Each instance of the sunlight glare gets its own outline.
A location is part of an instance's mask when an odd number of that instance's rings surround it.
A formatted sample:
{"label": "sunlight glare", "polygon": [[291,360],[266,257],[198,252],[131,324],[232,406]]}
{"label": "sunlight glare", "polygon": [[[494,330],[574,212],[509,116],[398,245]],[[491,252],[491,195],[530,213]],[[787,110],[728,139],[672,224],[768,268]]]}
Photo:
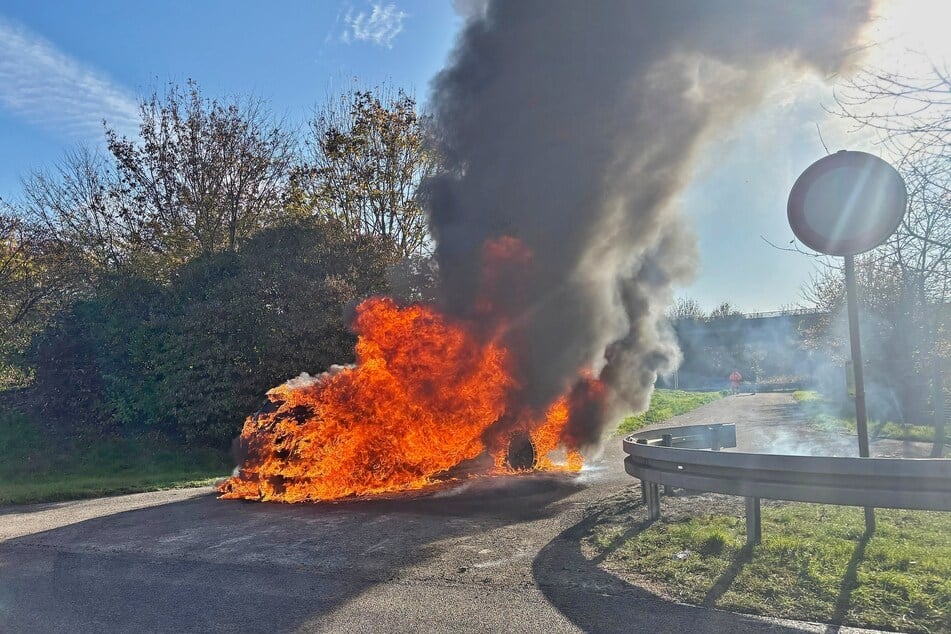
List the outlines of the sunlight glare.
{"label": "sunlight glare", "polygon": [[872,62],[876,65],[901,65],[893,70],[907,70],[927,69],[929,61],[941,66],[951,62],[951,39],[948,35],[948,25],[951,21],[951,3],[947,0],[885,0],[878,7],[878,18],[870,29],[869,37],[877,43],[870,53]]}

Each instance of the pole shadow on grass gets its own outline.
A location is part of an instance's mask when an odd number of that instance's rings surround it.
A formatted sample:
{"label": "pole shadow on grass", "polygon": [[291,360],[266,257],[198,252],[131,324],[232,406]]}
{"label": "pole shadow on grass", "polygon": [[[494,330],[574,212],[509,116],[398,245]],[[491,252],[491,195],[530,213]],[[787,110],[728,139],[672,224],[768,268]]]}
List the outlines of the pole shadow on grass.
{"label": "pole shadow on grass", "polygon": [[851,605],[851,595],[858,586],[857,572],[859,566],[864,559],[866,548],[871,536],[865,533],[857,544],[847,567],[841,583],[833,615],[830,621],[837,626],[830,626],[826,631],[830,634],[838,631],[838,626],[842,624]]}
{"label": "pole shadow on grass", "polygon": [[708,607],[713,607],[716,603],[731,586],[735,579],[742,571],[746,564],[750,562],[752,558],[752,546],[746,544],[736,554],[732,562],[728,568],[717,580],[711,587],[702,601],[702,605]]}
{"label": "pole shadow on grass", "polygon": [[655,522],[649,519],[644,519],[634,524],[620,535],[613,539],[607,547],[590,561],[595,565],[599,565],[605,561],[608,557],[629,540],[648,528]]}
{"label": "pole shadow on grass", "polygon": [[[588,632],[615,632],[628,631],[718,633],[731,631],[742,632],[802,633],[802,628],[788,627],[747,615],[721,611],[707,607],[676,603],[658,595],[645,588],[629,583],[602,569],[599,565],[625,542],[648,528],[653,522],[642,520],[637,522],[607,546],[606,552],[588,560],[581,551],[581,542],[607,513],[597,512],[568,528],[541,549],[533,562],[532,569],[535,581],[549,603],[581,630]],[[644,504],[639,502],[623,507],[644,514]]]}

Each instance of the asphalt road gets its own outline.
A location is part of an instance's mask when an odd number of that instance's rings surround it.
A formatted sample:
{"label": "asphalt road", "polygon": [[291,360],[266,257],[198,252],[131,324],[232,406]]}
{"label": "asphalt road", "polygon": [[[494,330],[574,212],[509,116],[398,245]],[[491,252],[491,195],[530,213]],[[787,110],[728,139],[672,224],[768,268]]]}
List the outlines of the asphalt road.
{"label": "asphalt road", "polygon": [[[401,499],[314,505],[281,505],[217,500],[209,489],[167,491],[77,502],[0,508],[0,632],[277,632],[300,631],[400,632],[829,632],[826,626],[763,619],[672,603],[608,574],[583,555],[578,539],[592,522],[585,509],[612,495],[639,495],[635,480],[625,474],[619,437],[579,476],[543,475],[480,479]],[[741,446],[767,443],[772,436],[802,435],[787,395],[731,396],[669,423],[737,422]]]}

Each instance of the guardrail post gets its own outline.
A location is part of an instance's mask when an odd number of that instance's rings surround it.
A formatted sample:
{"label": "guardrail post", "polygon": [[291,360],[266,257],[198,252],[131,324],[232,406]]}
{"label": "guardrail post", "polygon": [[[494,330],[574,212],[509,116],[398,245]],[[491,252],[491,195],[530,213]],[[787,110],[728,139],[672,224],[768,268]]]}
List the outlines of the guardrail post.
{"label": "guardrail post", "polygon": [[[663,434],[661,444],[664,447],[672,447],[672,434]],[[664,494],[668,496],[672,495],[673,491],[669,485],[664,485]],[[659,517],[659,510],[658,515]]]}
{"label": "guardrail post", "polygon": [[646,498],[648,511],[648,517],[651,522],[660,519],[660,496],[658,483],[648,482],[646,488],[647,494]]}
{"label": "guardrail post", "polygon": [[[647,505],[648,499],[648,490],[647,483],[642,479],[640,483],[641,489],[641,493],[642,501]],[[648,440],[644,439],[637,439],[636,442],[637,444],[646,445]]]}
{"label": "guardrail post", "polygon": [[745,497],[746,519],[746,545],[751,546],[760,543],[762,535],[760,498],[756,497]]}
{"label": "guardrail post", "polygon": [[870,507],[865,507],[864,510],[866,529],[865,536],[871,536],[875,532],[876,526],[874,508]]}

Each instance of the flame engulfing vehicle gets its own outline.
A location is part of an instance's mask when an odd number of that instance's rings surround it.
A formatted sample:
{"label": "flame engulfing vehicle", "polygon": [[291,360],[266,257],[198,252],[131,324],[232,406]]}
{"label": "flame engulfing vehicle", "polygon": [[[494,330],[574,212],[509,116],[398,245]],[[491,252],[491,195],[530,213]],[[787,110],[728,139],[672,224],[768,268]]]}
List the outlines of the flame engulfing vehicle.
{"label": "flame engulfing vehicle", "polygon": [[[317,377],[302,376],[269,391],[267,404],[246,420],[240,441],[244,460],[237,473],[220,487],[223,497],[292,502],[326,500],[421,488],[445,477],[452,469],[466,463],[486,453],[493,458],[486,472],[501,472],[531,469],[579,470],[583,461],[578,449],[564,433],[573,411],[570,397],[561,397],[540,412],[517,404],[518,385],[509,351],[495,338],[483,340],[472,333],[473,325],[448,319],[433,308],[421,305],[399,306],[391,299],[373,298],[358,307],[354,327],[358,334],[356,366],[337,366]],[[599,398],[601,391],[595,379],[581,378],[591,389],[582,391],[586,398]]]}

